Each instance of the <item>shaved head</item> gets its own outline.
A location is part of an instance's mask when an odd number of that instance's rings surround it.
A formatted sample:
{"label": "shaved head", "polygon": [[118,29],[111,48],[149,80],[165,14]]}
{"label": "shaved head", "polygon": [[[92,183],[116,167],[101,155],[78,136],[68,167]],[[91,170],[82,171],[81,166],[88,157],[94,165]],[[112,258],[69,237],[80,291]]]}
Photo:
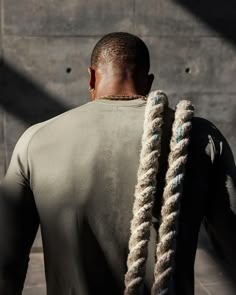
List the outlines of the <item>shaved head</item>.
{"label": "shaved head", "polygon": [[90,78],[89,83],[90,95],[92,100],[105,95],[125,95],[131,96],[136,94],[146,96],[150,90],[155,75],[149,74],[150,62],[149,52],[147,47],[143,41],[138,37],[132,34],[124,32],[115,32],[106,35],[97,42],[92,52],[91,59],[91,64],[88,69]]}
{"label": "shaved head", "polygon": [[136,36],[129,33],[121,32],[117,32],[108,34],[101,38],[95,46],[92,53],[91,58],[91,67],[99,67],[99,65],[104,65],[111,64],[121,70],[141,70],[145,73],[149,73],[150,63],[149,52],[147,47],[141,39]]}

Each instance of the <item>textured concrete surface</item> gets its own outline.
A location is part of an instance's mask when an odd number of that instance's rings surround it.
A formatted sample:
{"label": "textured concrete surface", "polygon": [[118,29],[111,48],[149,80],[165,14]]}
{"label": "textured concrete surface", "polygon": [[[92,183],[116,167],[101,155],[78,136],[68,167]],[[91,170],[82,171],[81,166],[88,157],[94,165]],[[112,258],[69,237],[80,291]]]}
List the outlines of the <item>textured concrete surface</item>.
{"label": "textured concrete surface", "polygon": [[[65,0],[58,1],[48,0],[37,1],[37,0],[30,1],[26,0],[19,1],[13,0],[8,0],[4,2],[5,6],[5,30],[7,34],[28,35],[91,35],[104,34],[113,31],[125,31],[133,29],[134,7],[134,0],[107,1],[94,0],[92,1],[77,1],[73,0],[69,1]],[[18,15],[22,16],[20,18],[16,17]]]}
{"label": "textured concrete surface", "polygon": [[136,28],[138,33],[143,35],[166,36],[190,36],[209,37],[216,36],[224,32],[232,31],[232,27],[235,23],[236,9],[236,3],[232,0],[225,2],[218,0],[213,1],[205,0],[207,1],[181,0],[158,0],[160,1],[151,0],[147,2],[140,0],[136,0],[135,21]]}
{"label": "textured concrete surface", "polygon": [[[218,38],[182,37],[150,37],[145,39],[150,49],[152,61],[151,69],[157,76],[158,85],[162,85],[162,87],[169,91],[177,91],[178,93],[187,92],[209,93],[228,92],[236,92],[236,87],[234,82],[234,78],[236,63],[236,59],[233,45],[225,43],[222,39]],[[224,55],[224,62],[220,61]]]}
{"label": "textured concrete surface", "polygon": [[[89,65],[91,51],[98,38],[82,38],[70,37],[66,38],[44,37],[37,38],[33,37],[16,37],[8,36],[4,37],[5,61],[10,67],[24,75],[25,79],[30,81],[38,86],[46,94],[52,96],[61,104],[71,108],[82,104],[88,100],[88,73],[87,69]],[[28,97],[27,104],[33,107],[41,97],[33,96],[33,89],[28,92],[26,87],[22,87],[22,80],[20,83],[16,83],[17,88],[15,90],[21,100],[25,101]],[[9,89],[13,82],[15,85],[15,76],[8,71],[6,90],[6,94],[12,93]]]}

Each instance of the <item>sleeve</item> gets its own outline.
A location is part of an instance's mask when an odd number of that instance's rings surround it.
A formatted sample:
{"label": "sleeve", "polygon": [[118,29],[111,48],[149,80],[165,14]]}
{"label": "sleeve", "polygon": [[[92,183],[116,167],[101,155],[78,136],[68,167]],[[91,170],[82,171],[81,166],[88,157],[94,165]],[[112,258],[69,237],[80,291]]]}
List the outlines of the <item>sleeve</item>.
{"label": "sleeve", "polygon": [[209,235],[214,247],[226,263],[227,266],[236,273],[236,251],[235,253],[236,246],[236,169],[233,155],[229,145],[223,136],[216,129],[216,134],[210,138],[211,144],[212,171],[209,197],[205,218],[205,225],[208,235]]}
{"label": "sleeve", "polygon": [[27,156],[28,145],[34,128],[31,127],[24,133],[18,142],[14,150],[10,164],[6,175],[0,185],[0,294],[11,295],[18,295],[22,293],[23,287],[28,265],[30,250],[38,229],[39,219],[32,191],[31,192],[29,181],[30,177],[30,173],[28,165],[28,154]]}

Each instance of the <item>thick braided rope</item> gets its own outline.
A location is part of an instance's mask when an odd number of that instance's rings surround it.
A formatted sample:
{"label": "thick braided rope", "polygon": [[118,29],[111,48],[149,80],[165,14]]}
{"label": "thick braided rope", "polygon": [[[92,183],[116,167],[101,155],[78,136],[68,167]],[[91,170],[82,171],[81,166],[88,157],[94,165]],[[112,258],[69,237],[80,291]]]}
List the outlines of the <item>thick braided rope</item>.
{"label": "thick braided rope", "polygon": [[168,159],[168,169],[166,175],[166,183],[163,195],[163,203],[161,213],[161,224],[159,230],[159,240],[156,251],[157,261],[154,270],[154,283],[152,289],[152,295],[161,295],[168,294],[168,290],[174,267],[174,259],[177,229],[177,222],[180,209],[180,200],[183,188],[183,183],[185,171],[185,166],[188,154],[188,147],[190,139],[191,121],[193,114],[193,107],[189,101],[182,100],[176,107],[175,118],[172,129],[172,135],[170,145],[170,153]]}
{"label": "thick braided rope", "polygon": [[142,146],[140,156],[140,160],[137,179],[137,184],[135,190],[133,210],[133,218],[131,222],[131,233],[129,243],[129,253],[127,261],[128,270],[125,276],[125,295],[137,294],[144,277],[147,254],[148,243],[150,234],[150,229],[152,218],[152,212],[154,197],[156,190],[156,177],[159,165],[158,162],[160,156],[163,119],[164,108],[166,107],[168,103],[166,95],[160,91],[156,91],[150,93],[147,99],[147,104],[145,110],[144,127],[142,139]]}

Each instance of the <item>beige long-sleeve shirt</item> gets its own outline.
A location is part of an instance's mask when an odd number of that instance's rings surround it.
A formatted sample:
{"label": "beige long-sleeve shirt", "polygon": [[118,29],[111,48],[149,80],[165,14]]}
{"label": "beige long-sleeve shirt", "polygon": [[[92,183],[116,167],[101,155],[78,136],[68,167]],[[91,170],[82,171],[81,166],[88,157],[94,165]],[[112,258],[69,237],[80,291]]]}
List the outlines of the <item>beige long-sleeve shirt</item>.
{"label": "beige long-sleeve shirt", "polygon": [[[133,202],[142,136],[145,102],[138,99],[131,101],[112,101],[98,100],[86,104],[45,122],[33,126],[26,131],[16,145],[8,171],[0,186],[0,294],[15,295],[21,294],[25,277],[30,249],[39,225],[41,226],[44,253],[47,288],[47,295],[69,295],[122,294],[124,289],[124,281]],[[209,232],[226,260],[236,269],[236,256],[234,252],[236,245],[236,198],[235,189],[236,185],[235,168],[230,148],[218,130],[206,120],[193,118],[193,127],[182,200],[172,290],[174,294],[185,295],[193,294],[193,272],[198,233],[202,218],[206,218]],[[155,200],[154,218],[146,276],[144,282],[143,294],[149,294],[152,282],[155,241],[155,229],[158,225],[159,200]]]}

